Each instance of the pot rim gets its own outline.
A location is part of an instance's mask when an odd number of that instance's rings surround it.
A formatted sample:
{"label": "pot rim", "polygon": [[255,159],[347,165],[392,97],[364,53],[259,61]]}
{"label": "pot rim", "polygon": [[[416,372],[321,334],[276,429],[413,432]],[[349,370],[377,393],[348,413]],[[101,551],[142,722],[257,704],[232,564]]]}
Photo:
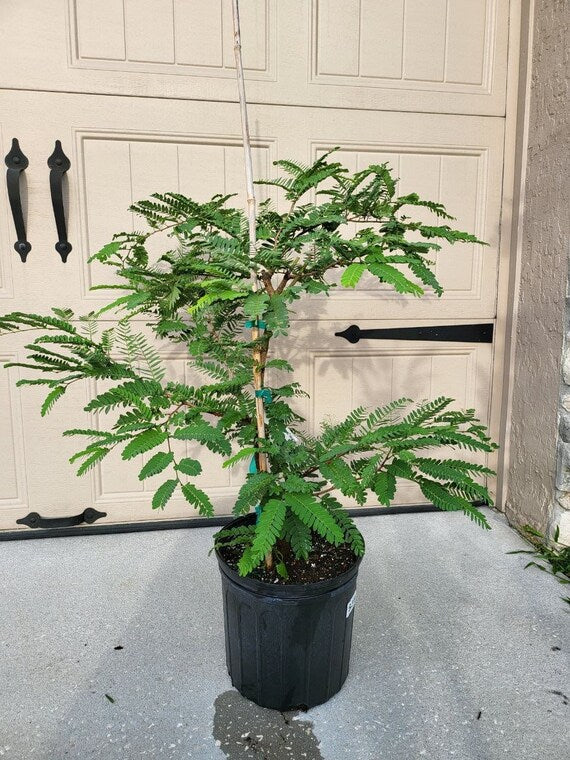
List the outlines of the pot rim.
{"label": "pot rim", "polygon": [[[294,599],[320,596],[340,588],[350,582],[357,574],[363,556],[356,557],[355,563],[343,573],[332,578],[305,584],[276,584],[270,583],[246,576],[240,576],[238,572],[229,566],[216,549],[215,552],[221,572],[236,584],[249,591],[261,596]],[[255,519],[255,513],[249,513],[233,520],[223,528],[227,528],[250,522]]]}

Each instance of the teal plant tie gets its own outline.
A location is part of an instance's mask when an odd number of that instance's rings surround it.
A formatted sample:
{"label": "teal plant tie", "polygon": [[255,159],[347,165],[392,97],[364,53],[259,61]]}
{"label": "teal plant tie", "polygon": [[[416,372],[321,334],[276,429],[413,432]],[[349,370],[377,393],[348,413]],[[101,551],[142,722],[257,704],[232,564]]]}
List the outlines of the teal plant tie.
{"label": "teal plant tie", "polygon": [[[245,323],[245,327],[250,329],[255,327],[261,330],[265,330],[268,324],[263,320],[257,318],[254,320],[247,320]],[[255,390],[255,396],[263,399],[267,403],[271,403],[272,399],[271,389],[265,388],[263,389]],[[253,474],[258,471],[255,456],[253,456],[250,462],[249,469],[249,473]],[[255,505],[256,523],[259,519],[262,512],[261,505],[259,504]]]}
{"label": "teal plant tie", "polygon": [[[251,460],[249,466],[249,473],[252,474],[257,473],[258,471],[256,463],[256,459],[255,454]],[[255,507],[256,519],[256,524],[259,519],[261,515],[261,505],[257,504]]]}
{"label": "teal plant tie", "polygon": [[255,396],[261,398],[268,404],[272,402],[272,391],[268,388],[261,389],[255,390]]}
{"label": "teal plant tie", "polygon": [[258,318],[254,320],[247,320],[245,323],[245,327],[250,329],[256,327],[261,330],[265,330],[267,326],[266,322]]}

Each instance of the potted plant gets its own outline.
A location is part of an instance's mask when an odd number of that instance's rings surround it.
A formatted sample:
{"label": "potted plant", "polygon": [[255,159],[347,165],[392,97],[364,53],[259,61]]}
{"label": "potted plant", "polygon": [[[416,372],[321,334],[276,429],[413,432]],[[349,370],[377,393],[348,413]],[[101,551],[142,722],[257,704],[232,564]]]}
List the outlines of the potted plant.
{"label": "potted plant", "polygon": [[[427,500],[443,510],[460,510],[484,528],[489,523],[473,502],[493,503],[480,478],[493,472],[484,466],[440,453],[438,448],[491,452],[495,447],[472,410],[451,410],[448,397],[417,404],[402,398],[380,408],[354,410],[343,420],[325,422],[319,436],[308,435],[293,400],[303,390],[293,381],[277,384],[275,376],[293,368],[272,352],[272,337],[287,335],[295,302],[309,294],[328,294],[335,285],[328,276],[334,270],[341,270],[340,286],[354,288],[365,272],[406,295],[421,296],[425,285],[441,296],[443,290],[432,269],[429,254],[439,248],[438,240],[480,242],[473,235],[450,228],[445,207],[412,194],[399,196],[388,165],[373,165],[352,175],[328,153],[309,166],[286,160],[276,162],[283,175],[264,182],[282,190],[288,207],[280,212],[267,200],[256,209],[242,77],[240,83],[249,202],[248,214],[227,204],[231,196],[217,195],[203,204],[176,193],[156,194],[131,208],[149,224],[146,232],[120,233],[92,258],[114,269],[120,295],[97,313],[79,318],[67,308],[55,308],[46,316],[15,312],[0,318],[1,330],[37,329],[42,333],[27,346],[27,361],[7,365],[34,368],[40,376],[19,380],[19,385],[44,384],[49,391],[40,412],[45,415],[72,384],[87,378],[109,381],[110,388],[94,396],[85,407],[86,412],[119,413],[108,429],[72,429],[65,433],[89,441],[72,459],[83,475],[118,447],[124,460],[147,456],[138,477],[159,479],[151,507],[163,510],[177,489],[202,517],[215,514],[209,496],[192,481],[201,471],[200,460],[176,455],[175,441],[195,441],[224,458],[224,468],[250,460],[250,469],[233,508],[236,519],[215,535],[215,549],[222,576],[228,665],[233,684],[246,696],[267,707],[282,709],[320,704],[339,690],[348,673],[356,577],[364,549],[364,539],[336,495],[390,505],[400,479],[416,482]],[[133,318],[142,316],[158,341],[171,341],[187,347],[189,363],[210,378],[192,387],[168,378],[155,343],[133,329]],[[155,262],[148,257],[147,239],[161,231],[170,236],[173,244]],[[429,208],[436,220],[432,226],[408,217],[415,207]],[[117,313],[118,324],[104,328],[98,318],[109,310]],[[344,234],[352,221],[359,222],[357,233]]]}

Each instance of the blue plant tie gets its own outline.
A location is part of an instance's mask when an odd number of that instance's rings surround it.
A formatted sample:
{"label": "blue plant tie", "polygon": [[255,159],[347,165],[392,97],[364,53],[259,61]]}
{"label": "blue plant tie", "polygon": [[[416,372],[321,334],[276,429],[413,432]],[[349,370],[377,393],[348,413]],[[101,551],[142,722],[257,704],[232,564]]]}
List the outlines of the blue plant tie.
{"label": "blue plant tie", "polygon": [[268,404],[272,402],[272,391],[268,388],[261,389],[255,390],[255,396],[261,398]]}
{"label": "blue plant tie", "polygon": [[246,328],[250,328],[257,327],[258,329],[265,330],[267,326],[266,322],[258,318],[254,320],[248,320],[244,323]]}

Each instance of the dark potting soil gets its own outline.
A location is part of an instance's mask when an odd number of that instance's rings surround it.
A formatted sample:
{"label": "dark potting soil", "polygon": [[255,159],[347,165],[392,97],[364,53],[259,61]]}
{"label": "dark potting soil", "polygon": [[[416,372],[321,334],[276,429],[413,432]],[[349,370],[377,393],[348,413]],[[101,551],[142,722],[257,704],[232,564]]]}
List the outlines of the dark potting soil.
{"label": "dark potting soil", "polygon": [[[320,536],[313,534],[313,548],[307,560],[296,559],[286,544],[278,544],[277,549],[282,555],[288,574],[288,578],[281,577],[276,570],[277,560],[272,570],[268,571],[263,564],[252,571],[248,577],[268,583],[285,585],[290,584],[307,584],[334,578],[349,570],[357,562],[357,557],[348,545],[334,546]],[[237,572],[238,563],[243,551],[243,547],[239,546],[220,548],[219,552],[224,561]]]}

